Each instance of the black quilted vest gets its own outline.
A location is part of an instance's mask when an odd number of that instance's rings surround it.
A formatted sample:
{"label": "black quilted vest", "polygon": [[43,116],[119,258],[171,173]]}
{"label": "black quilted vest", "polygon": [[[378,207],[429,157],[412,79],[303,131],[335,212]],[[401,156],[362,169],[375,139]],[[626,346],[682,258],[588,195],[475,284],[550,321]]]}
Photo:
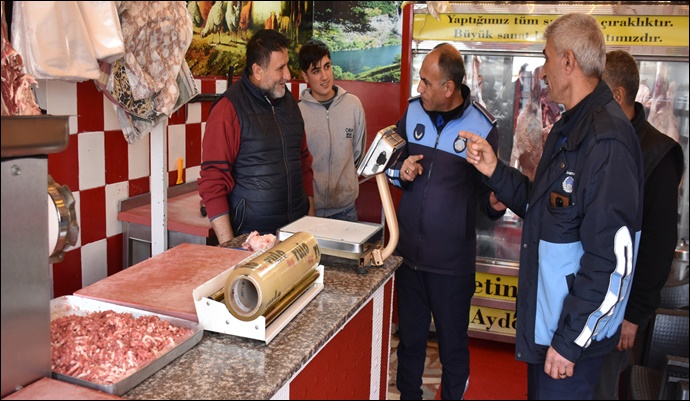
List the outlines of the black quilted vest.
{"label": "black quilted vest", "polygon": [[240,150],[231,171],[236,185],[228,197],[231,224],[235,235],[246,233],[256,230],[262,234],[275,233],[280,228],[297,219],[307,215],[309,208],[309,201],[303,185],[301,161],[301,149],[304,133],[304,123],[297,103],[289,91],[283,97],[272,102],[253,85],[245,72],[242,78],[233,84],[224,94],[232,103],[236,111],[241,131]]}

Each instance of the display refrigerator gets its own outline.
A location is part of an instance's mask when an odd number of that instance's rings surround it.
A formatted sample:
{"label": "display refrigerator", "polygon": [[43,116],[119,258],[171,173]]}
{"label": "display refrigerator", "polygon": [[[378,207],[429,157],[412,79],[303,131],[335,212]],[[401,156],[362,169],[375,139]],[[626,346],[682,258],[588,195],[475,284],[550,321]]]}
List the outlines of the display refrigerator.
{"label": "display refrigerator", "polygon": [[[533,178],[548,131],[564,111],[563,106],[547,100],[547,87],[539,77],[543,62],[543,32],[548,23],[561,15],[576,12],[592,14],[602,26],[608,50],[626,50],[638,61],[640,76],[638,99],[644,106],[650,123],[680,143],[685,155],[685,172],[679,192],[678,227],[679,238],[688,238],[688,3],[652,2],[523,3],[485,2],[419,2],[413,5],[411,12],[411,40],[403,44],[402,93],[405,98],[418,95],[419,73],[423,59],[436,45],[446,42],[454,45],[463,55],[466,71],[466,84],[470,87],[472,99],[485,107],[495,117],[499,135],[498,158]],[[470,336],[506,342],[515,342],[515,314],[522,220],[508,209],[502,219],[491,221],[478,211],[476,288],[470,315]]]}

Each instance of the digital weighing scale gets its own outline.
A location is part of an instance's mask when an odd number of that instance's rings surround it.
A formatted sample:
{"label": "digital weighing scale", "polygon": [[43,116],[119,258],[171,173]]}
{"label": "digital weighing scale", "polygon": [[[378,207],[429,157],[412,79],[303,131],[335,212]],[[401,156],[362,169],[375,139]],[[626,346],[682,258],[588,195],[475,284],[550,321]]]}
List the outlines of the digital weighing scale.
{"label": "digital weighing scale", "polygon": [[353,222],[310,216],[305,216],[279,229],[276,235],[279,240],[283,240],[300,231],[306,231],[310,233],[317,239],[322,254],[357,260],[360,268],[367,266],[370,262],[375,266],[381,266],[386,258],[392,254],[398,242],[398,226],[393,203],[384,171],[397,161],[406,142],[397,134],[395,125],[391,125],[378,132],[357,171],[358,175],[367,179],[375,176],[390,237],[385,248],[382,248],[381,240],[383,232],[383,224],[379,224],[360,222]]}

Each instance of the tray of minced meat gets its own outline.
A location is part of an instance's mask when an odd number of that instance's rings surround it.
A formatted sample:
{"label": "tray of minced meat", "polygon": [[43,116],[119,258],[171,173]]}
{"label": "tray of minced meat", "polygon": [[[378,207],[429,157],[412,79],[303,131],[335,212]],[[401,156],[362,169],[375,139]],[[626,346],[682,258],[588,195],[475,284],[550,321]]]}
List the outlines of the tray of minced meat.
{"label": "tray of minced meat", "polygon": [[190,349],[202,339],[203,329],[195,322],[100,301],[74,296],[61,296],[50,301],[51,313],[51,366],[53,378],[63,381],[99,390],[111,394],[122,395]]}

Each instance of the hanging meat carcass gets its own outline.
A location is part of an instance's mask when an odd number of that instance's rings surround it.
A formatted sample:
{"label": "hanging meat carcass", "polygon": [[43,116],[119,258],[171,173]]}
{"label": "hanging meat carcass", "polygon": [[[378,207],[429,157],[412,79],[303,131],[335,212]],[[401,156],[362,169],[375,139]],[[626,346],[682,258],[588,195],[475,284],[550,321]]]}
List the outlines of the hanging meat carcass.
{"label": "hanging meat carcass", "polygon": [[2,76],[1,87],[1,115],[5,116],[14,115],[40,115],[41,111],[36,101],[32,90],[32,86],[37,84],[35,79],[32,75],[23,73],[22,70],[24,64],[21,55],[10,45],[8,29],[4,12],[5,8],[5,1],[2,2],[1,51],[1,72]]}
{"label": "hanging meat carcass", "polygon": [[541,89],[538,76],[535,72],[532,79],[530,96],[526,104],[519,113],[515,123],[515,129],[512,153],[511,154],[510,165],[519,169],[533,181],[534,175],[543,150],[543,142],[542,137],[543,133],[542,118],[542,112],[540,104]]}
{"label": "hanging meat carcass", "polygon": [[479,71],[482,62],[480,56],[474,55],[472,65],[471,89],[471,93],[475,98],[480,105],[486,108],[486,106],[483,100],[482,91],[482,76]]}
{"label": "hanging meat carcass", "polygon": [[657,74],[652,95],[648,120],[653,126],[679,143],[679,133],[678,122],[673,110],[673,104],[676,93],[676,82],[673,82],[667,87],[667,68],[664,62],[657,63]]}
{"label": "hanging meat carcass", "polygon": [[[540,93],[540,104],[542,115],[542,145],[544,144],[552,127],[561,117],[561,113],[558,103],[548,100],[548,89],[546,85],[542,85],[543,81],[539,80],[541,90]],[[540,77],[542,66],[535,69],[535,76]]]}

